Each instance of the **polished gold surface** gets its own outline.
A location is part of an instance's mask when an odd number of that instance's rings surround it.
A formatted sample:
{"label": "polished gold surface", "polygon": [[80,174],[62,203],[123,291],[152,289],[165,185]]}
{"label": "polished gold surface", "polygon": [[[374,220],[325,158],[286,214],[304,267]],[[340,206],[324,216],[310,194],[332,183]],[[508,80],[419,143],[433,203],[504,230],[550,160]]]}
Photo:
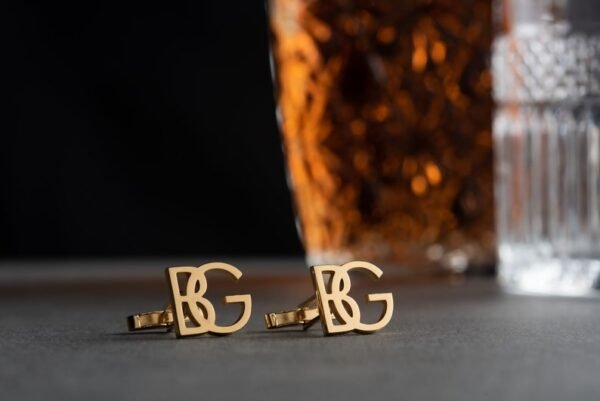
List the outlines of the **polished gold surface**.
{"label": "polished gold surface", "polygon": [[[250,294],[225,296],[224,302],[228,304],[237,303],[242,303],[242,313],[236,322],[227,326],[221,326],[216,323],[216,312],[213,305],[204,295],[208,288],[206,273],[212,270],[218,270],[226,272],[236,280],[240,279],[242,272],[234,266],[224,263],[217,262],[205,264],[199,267],[171,267],[166,270],[168,282],[171,290],[172,304],[175,310],[175,322],[174,326],[177,337],[205,334],[224,335],[230,334],[239,330],[248,323],[251,313],[251,298]],[[188,276],[183,292],[177,279],[181,276]],[[187,322],[185,317],[190,318]]]}
{"label": "polished gold surface", "polygon": [[313,325],[319,317],[319,310],[316,304],[316,297],[314,296],[301,304],[295,309],[288,311],[269,313],[264,316],[266,327],[269,329],[280,328],[295,325],[303,325],[303,329],[307,329]]}
{"label": "polished gold surface", "polygon": [[350,271],[354,270],[367,272],[376,278],[380,278],[383,273],[381,269],[371,263],[360,261],[353,261],[340,266],[336,265],[325,265],[310,267],[311,275],[315,296],[293,310],[280,312],[269,313],[264,316],[267,329],[273,329],[296,325],[303,325],[305,329],[309,327],[320,317],[323,331],[325,335],[341,334],[353,331],[359,333],[372,333],[385,327],[391,320],[393,313],[393,297],[391,293],[383,293],[369,294],[366,299],[370,302],[383,302],[384,308],[379,320],[373,323],[361,323],[360,307],[354,298],[349,295],[351,287]]}
{"label": "polished gold surface", "polygon": [[370,333],[380,330],[388,324],[393,314],[393,297],[391,293],[369,294],[366,299],[370,302],[383,302],[384,309],[379,320],[372,324],[361,323],[361,317],[360,308],[355,299],[350,296],[351,282],[349,274],[350,270],[363,270],[378,278],[383,274],[382,270],[371,263],[359,261],[353,261],[340,266],[332,265],[315,266],[311,268],[311,275],[316,294],[319,311],[325,334],[337,334],[353,331],[363,333]]}
{"label": "polished gold surface", "polygon": [[133,331],[148,330],[152,329],[165,328],[170,329],[173,324],[173,310],[170,304],[165,310],[146,312],[132,315],[127,317],[128,330]]}
{"label": "polished gold surface", "polygon": [[[236,322],[228,326],[221,326],[216,324],[216,312],[214,306],[204,295],[208,289],[207,272],[213,270],[225,271],[237,281],[242,275],[241,271],[235,267],[225,263],[216,262],[206,264],[199,267],[172,267],[166,269],[166,273],[171,295],[172,304],[167,306],[164,310],[146,312],[132,315],[127,317],[128,331],[138,331],[165,328],[169,331],[175,329],[177,337],[198,335],[207,333],[217,335],[227,335],[239,330],[246,325],[250,317],[252,304],[250,295],[229,295],[224,298],[224,302],[228,304],[239,303],[243,305],[241,314]],[[180,288],[179,277],[183,277],[187,280],[185,285]]]}

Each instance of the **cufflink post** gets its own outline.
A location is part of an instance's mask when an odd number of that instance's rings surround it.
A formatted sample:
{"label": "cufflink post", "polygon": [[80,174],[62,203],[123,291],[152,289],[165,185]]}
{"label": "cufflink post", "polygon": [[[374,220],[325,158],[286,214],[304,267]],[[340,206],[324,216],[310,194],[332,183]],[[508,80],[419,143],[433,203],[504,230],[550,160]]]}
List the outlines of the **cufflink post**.
{"label": "cufflink post", "polygon": [[319,317],[319,310],[316,304],[316,298],[314,296],[299,305],[293,310],[269,313],[264,315],[264,318],[267,329],[275,329],[297,325],[302,325],[304,330],[306,330],[312,326],[316,322]]}
{"label": "cufflink post", "polygon": [[128,331],[139,331],[165,328],[169,331],[171,330],[174,322],[173,309],[171,305],[169,305],[163,310],[146,312],[132,315],[127,317]]}

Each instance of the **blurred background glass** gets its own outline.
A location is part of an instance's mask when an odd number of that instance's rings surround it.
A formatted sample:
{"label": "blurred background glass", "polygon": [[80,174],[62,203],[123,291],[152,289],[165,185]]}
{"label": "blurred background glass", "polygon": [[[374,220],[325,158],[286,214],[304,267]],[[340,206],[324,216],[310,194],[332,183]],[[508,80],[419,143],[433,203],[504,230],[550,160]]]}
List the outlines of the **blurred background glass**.
{"label": "blurred background glass", "polygon": [[494,122],[496,165],[497,220],[499,247],[499,275],[502,282],[514,290],[572,295],[587,294],[598,289],[600,274],[600,56],[600,0],[576,0],[552,1],[547,0],[511,1],[498,1],[497,15],[499,30],[495,40],[493,62],[495,100],[498,104]]}
{"label": "blurred background glass", "polygon": [[438,1],[414,0],[269,0],[268,4],[278,113],[287,161],[290,188],[294,194],[298,224],[309,264],[344,262],[355,258],[398,267],[398,271],[413,274],[432,274],[489,268],[495,257],[492,169],[491,113],[492,109],[491,82],[488,59],[492,37],[490,0]]}

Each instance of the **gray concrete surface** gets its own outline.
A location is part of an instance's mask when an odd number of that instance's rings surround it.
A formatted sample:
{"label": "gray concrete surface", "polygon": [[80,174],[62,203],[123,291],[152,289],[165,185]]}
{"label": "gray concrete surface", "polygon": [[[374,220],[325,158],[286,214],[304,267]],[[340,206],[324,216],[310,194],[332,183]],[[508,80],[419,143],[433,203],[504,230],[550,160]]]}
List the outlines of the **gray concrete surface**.
{"label": "gray concrete surface", "polygon": [[[179,340],[166,333],[129,334],[125,332],[125,315],[161,307],[167,298],[158,274],[140,284],[103,281],[101,285],[93,285],[93,280],[80,285],[72,280],[61,286],[59,278],[36,287],[33,280],[12,285],[7,275],[0,285],[0,400],[12,401],[25,400],[357,400],[600,400],[600,302],[593,299],[538,298],[505,294],[500,291],[493,280],[475,279],[455,286],[444,282],[410,285],[392,280],[381,283],[376,290],[391,289],[395,297],[395,314],[389,326],[377,334],[324,337],[317,326],[306,332],[296,331],[266,332],[261,314],[295,305],[310,291],[308,277],[302,269],[273,271],[273,275],[263,274],[233,292],[251,291],[254,305],[251,321],[243,331],[228,337],[201,337]],[[222,306],[216,306],[226,318],[237,312]]]}

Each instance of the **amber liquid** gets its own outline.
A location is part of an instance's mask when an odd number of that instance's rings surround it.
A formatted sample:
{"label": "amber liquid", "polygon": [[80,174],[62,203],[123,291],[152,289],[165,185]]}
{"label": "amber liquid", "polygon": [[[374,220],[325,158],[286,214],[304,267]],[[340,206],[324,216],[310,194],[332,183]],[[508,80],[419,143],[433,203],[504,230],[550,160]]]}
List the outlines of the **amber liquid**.
{"label": "amber liquid", "polygon": [[468,267],[490,266],[494,260],[491,116],[491,80],[487,62],[492,35],[489,0],[458,1],[338,0],[271,0],[269,6],[278,107],[290,181],[295,200],[299,224],[309,263],[341,263],[355,258],[399,266],[410,272],[462,271]]}

